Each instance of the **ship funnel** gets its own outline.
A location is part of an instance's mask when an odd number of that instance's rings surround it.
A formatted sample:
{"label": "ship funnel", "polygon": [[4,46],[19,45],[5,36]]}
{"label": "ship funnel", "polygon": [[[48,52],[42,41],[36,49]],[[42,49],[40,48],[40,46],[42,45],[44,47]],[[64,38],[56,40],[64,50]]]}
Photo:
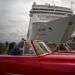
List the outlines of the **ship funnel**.
{"label": "ship funnel", "polygon": [[49,3],[45,3],[46,6],[50,6],[50,4]]}
{"label": "ship funnel", "polygon": [[36,2],[33,2],[33,6],[37,5],[36,4]]}

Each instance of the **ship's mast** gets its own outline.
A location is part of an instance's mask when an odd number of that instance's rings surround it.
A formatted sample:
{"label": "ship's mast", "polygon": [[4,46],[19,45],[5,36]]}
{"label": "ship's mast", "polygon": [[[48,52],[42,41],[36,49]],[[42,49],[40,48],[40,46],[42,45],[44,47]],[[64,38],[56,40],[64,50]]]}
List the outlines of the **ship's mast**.
{"label": "ship's mast", "polygon": [[71,2],[71,9],[73,12],[73,4],[74,4],[73,0],[71,0],[70,4]]}
{"label": "ship's mast", "polygon": [[[52,2],[54,7],[53,10],[54,8],[54,13],[55,13],[55,0],[52,0]],[[53,15],[54,15],[54,14],[53,14]]]}

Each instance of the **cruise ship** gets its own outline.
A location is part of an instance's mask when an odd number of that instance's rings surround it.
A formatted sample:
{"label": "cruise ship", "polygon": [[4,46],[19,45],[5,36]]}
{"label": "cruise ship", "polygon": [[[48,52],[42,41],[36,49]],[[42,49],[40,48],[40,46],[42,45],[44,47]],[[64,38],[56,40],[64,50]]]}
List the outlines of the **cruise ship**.
{"label": "cruise ship", "polygon": [[27,36],[28,40],[41,40],[45,42],[49,42],[58,43],[68,41],[66,40],[70,39],[72,33],[73,33],[75,26],[75,15],[74,15],[72,10],[69,8],[57,6],[51,6],[50,4],[40,5],[39,5],[34,2],[32,6],[32,9],[30,11],[30,19],[28,32]]}

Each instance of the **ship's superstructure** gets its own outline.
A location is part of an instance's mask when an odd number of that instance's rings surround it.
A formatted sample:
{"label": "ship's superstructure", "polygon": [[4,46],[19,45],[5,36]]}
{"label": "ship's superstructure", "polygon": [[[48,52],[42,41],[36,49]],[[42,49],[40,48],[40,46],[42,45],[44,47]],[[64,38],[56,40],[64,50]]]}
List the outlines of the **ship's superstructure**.
{"label": "ship's superstructure", "polygon": [[70,23],[73,28],[72,24],[73,25],[72,19],[71,20],[70,22],[70,16],[72,18],[73,15],[73,13],[71,9],[69,8],[62,7],[56,6],[50,6],[49,4],[45,5],[38,5],[35,3],[33,3],[32,8],[30,11],[30,20],[28,32],[27,36],[28,40],[38,40],[36,39],[44,41],[61,42],[59,41],[62,40],[63,37],[66,38],[65,32],[66,30],[66,34],[69,29],[67,29],[68,25],[70,25]]}
{"label": "ship's superstructure", "polygon": [[49,4],[43,5],[38,5],[35,3],[33,3],[32,8],[30,11],[30,19],[31,17],[30,22],[46,22],[60,18],[64,17],[71,16],[73,13],[71,9],[62,7],[54,6],[50,6]]}

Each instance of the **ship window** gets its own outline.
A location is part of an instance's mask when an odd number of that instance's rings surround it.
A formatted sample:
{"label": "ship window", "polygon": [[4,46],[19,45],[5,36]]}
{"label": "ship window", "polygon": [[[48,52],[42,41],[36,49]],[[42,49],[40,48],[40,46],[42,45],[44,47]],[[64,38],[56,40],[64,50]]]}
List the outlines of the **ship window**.
{"label": "ship window", "polygon": [[40,14],[44,13],[53,14],[61,15],[65,15],[65,13],[53,12],[49,12],[45,11],[47,12],[43,11],[32,11],[29,13],[42,13]]}
{"label": "ship window", "polygon": [[68,16],[71,16],[73,14],[68,14]]}
{"label": "ship window", "polygon": [[60,10],[54,10],[57,11],[63,12],[72,13],[72,11],[68,11]]}
{"label": "ship window", "polygon": [[74,22],[69,22],[68,25],[72,25],[73,23]]}
{"label": "ship window", "polygon": [[33,10],[41,10],[50,11],[54,11],[54,9],[39,9],[33,8]]}
{"label": "ship window", "polygon": [[62,13],[59,13],[55,12],[57,13],[53,13],[56,14],[61,15],[59,14],[64,15],[66,14]]}
{"label": "ship window", "polygon": [[30,13],[48,13],[50,12],[38,11],[30,11]]}
{"label": "ship window", "polygon": [[54,9],[49,9],[50,11],[54,11]]}
{"label": "ship window", "polygon": [[50,26],[49,29],[49,30],[53,30]]}
{"label": "ship window", "polygon": [[39,29],[39,31],[45,31],[45,28],[41,28],[43,29]]}

